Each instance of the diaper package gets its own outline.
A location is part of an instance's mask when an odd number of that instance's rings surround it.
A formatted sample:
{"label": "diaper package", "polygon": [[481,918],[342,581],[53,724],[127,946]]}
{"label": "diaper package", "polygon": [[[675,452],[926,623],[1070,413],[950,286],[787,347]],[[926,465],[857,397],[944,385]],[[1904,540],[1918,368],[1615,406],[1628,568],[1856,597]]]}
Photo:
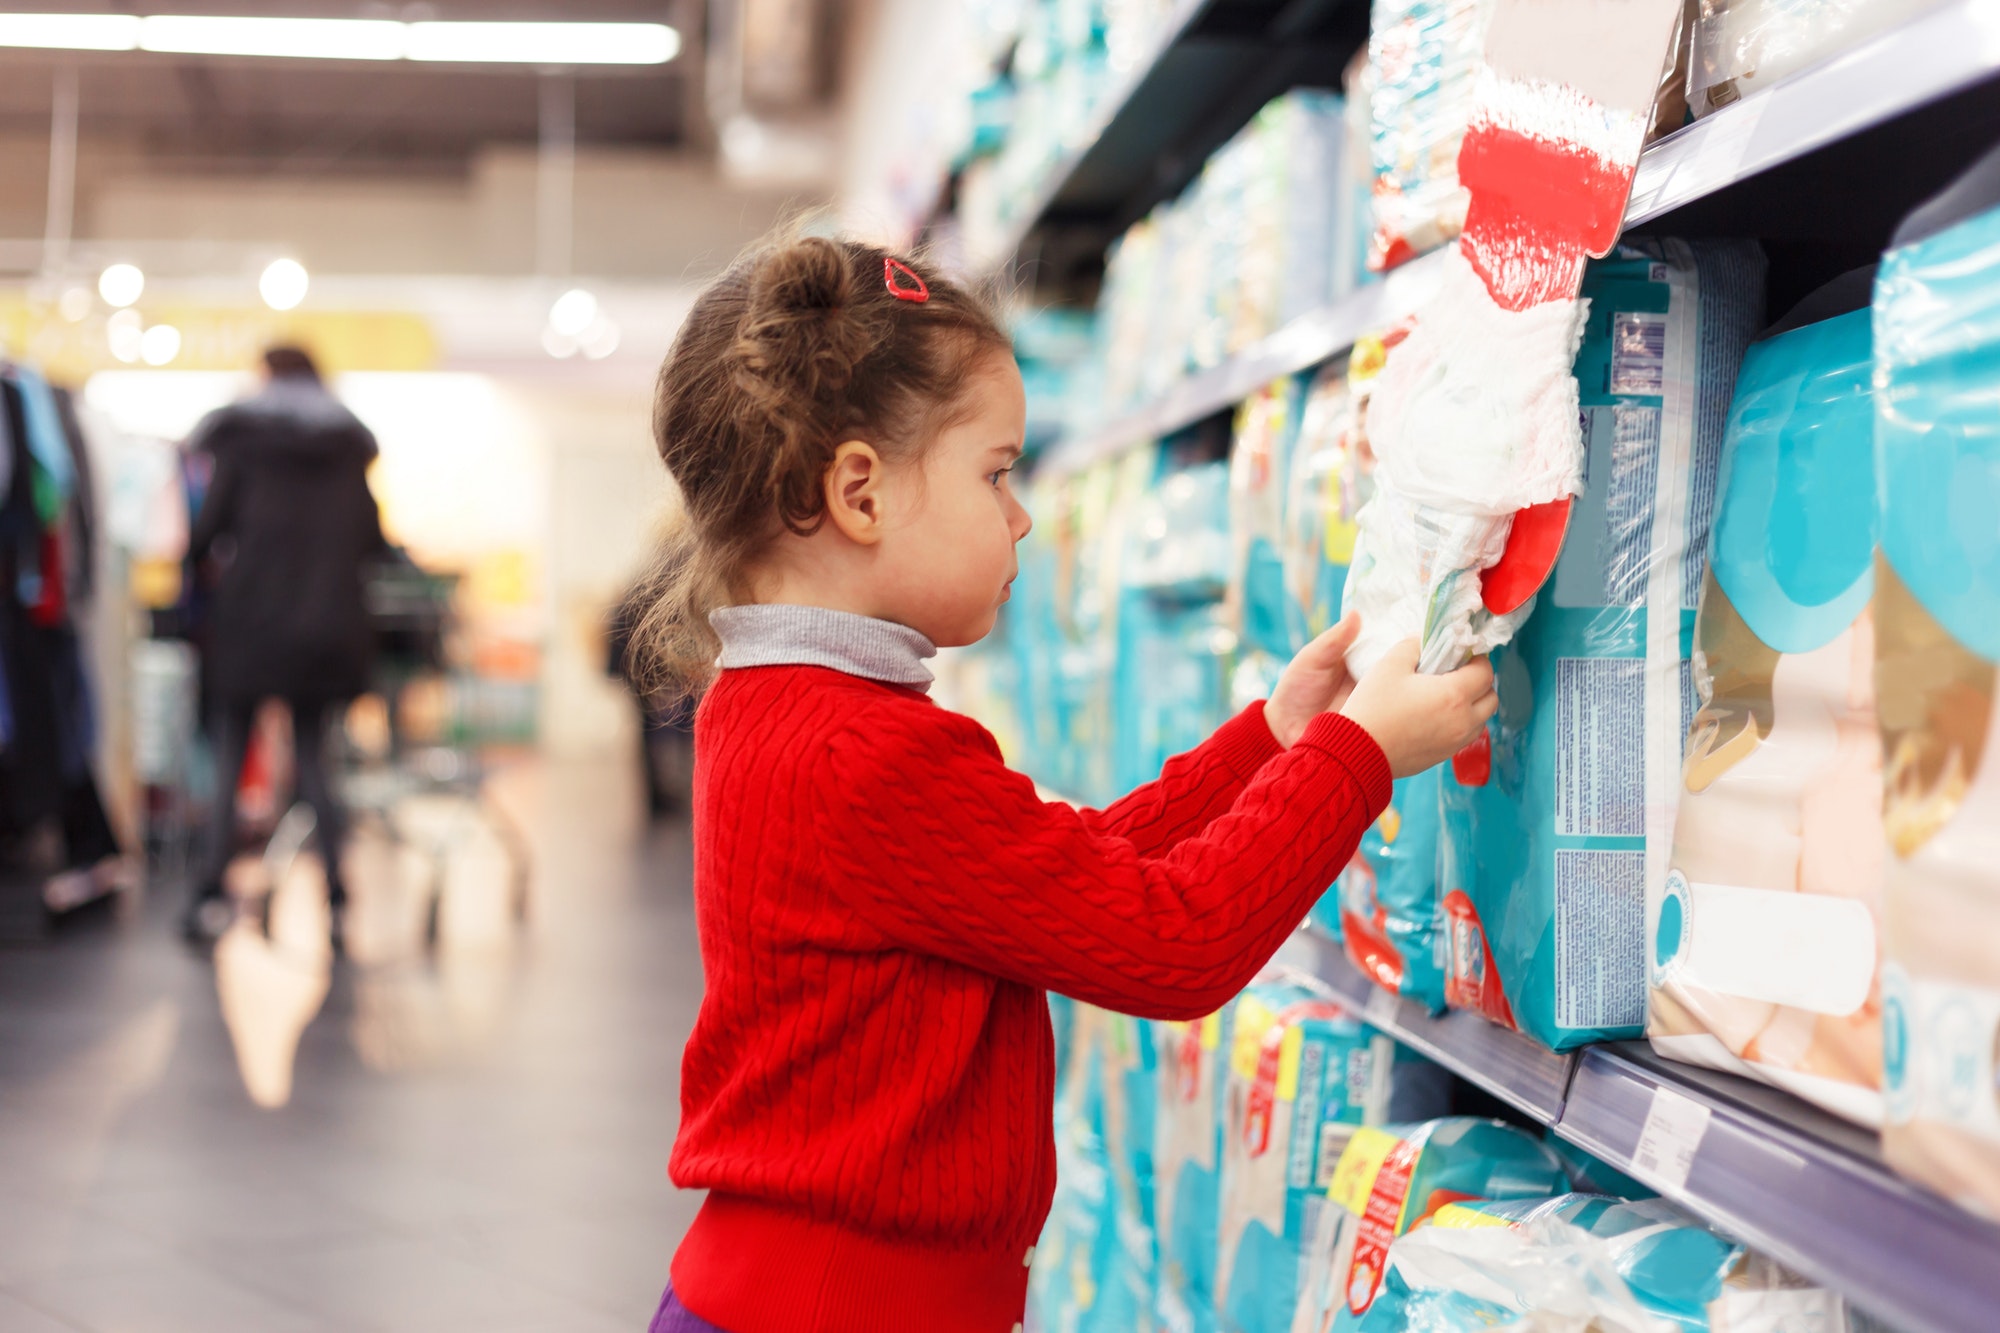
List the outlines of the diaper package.
{"label": "diaper package", "polygon": [[1582,1193],[1547,1199],[1453,1203],[1392,1245],[1382,1293],[1356,1325],[1358,1333],[1466,1333],[1538,1320],[1534,1326],[1588,1328],[1605,1333],[1702,1333],[1743,1328],[1782,1329],[1789,1333],[1846,1333],[1845,1305],[1836,1294],[1804,1284],[1660,1200],[1633,1202]]}
{"label": "diaper package", "polygon": [[1648,886],[1648,1035],[1660,1055],[1762,1078],[1863,1124],[1880,1123],[1881,1048],[1877,928],[1883,867],[1881,751],[1874,706],[1873,570],[1876,500],[1869,296],[1873,269],[1850,275],[1814,297],[1749,350],[1740,373],[1724,446],[1716,515],[1691,667],[1698,708],[1688,737],[1670,870]]}
{"label": "diaper package", "polygon": [[1160,1023],[1156,1032],[1158,1091],[1154,1163],[1157,1181],[1155,1199],[1159,1253],[1159,1275],[1156,1310],[1159,1327],[1170,1333],[1212,1333],[1216,1326],[1216,1266],[1218,1258],[1223,1095],[1236,1002],[1195,1023]]}
{"label": "diaper package", "polygon": [[1341,938],[1349,959],[1380,986],[1422,1002],[1435,1013],[1445,1008],[1445,943],[1437,890],[1443,768],[1439,767],[1395,782],[1388,807],[1364,833],[1355,854],[1337,882]]}
{"label": "diaper package", "polygon": [[1327,1189],[1342,1151],[1357,1127],[1386,1119],[1394,1055],[1391,1040],[1370,1030],[1316,985],[1286,978],[1253,985],[1237,1002],[1231,1056],[1224,1097],[1219,1264],[1216,1277],[1222,1328],[1233,1333],[1290,1333],[1307,1283],[1307,1254],[1322,1252],[1329,1223]]}
{"label": "diaper package", "polygon": [[1500,1122],[1466,1117],[1451,1117],[1419,1123],[1357,1129],[1337,1163],[1329,1190],[1331,1226],[1314,1256],[1312,1279],[1296,1330],[1352,1330],[1380,1293],[1392,1243],[1451,1203],[1481,1199],[1542,1199],[1567,1189],[1562,1164],[1546,1146],[1528,1133]]}
{"label": "diaper package", "polygon": [[1372,88],[1373,230],[1367,262],[1376,271],[1388,269],[1454,238],[1463,226],[1468,200],[1457,174],[1459,147],[1472,111],[1472,95],[1493,0],[1374,0],[1368,53]]}
{"label": "diaper package", "polygon": [[1700,0],[1690,54],[1687,99],[1690,110],[1698,118],[1766,89],[1797,72],[1854,47],[1937,6],[1940,0]]}
{"label": "diaper package", "polygon": [[1104,1141],[1105,1023],[1107,1015],[1086,1005],[1069,1005],[1067,1061],[1058,1071],[1059,1094],[1054,1111],[1058,1182],[1048,1219],[1038,1242],[1030,1279],[1029,1302],[1044,1327],[1078,1330],[1094,1326],[1090,1321],[1109,1277],[1117,1270],[1115,1205]]}
{"label": "diaper package", "polygon": [[1585,271],[1588,323],[1575,367],[1586,446],[1583,491],[1575,502],[1562,555],[1515,638],[1492,652],[1500,709],[1488,729],[1489,750],[1462,755],[1443,778],[1440,892],[1447,932],[1447,1000],[1530,1033],[1555,1049],[1640,1035],[1644,1023],[1646,885],[1664,880],[1671,845],[1684,737],[1695,706],[1688,668],[1726,413],[1742,354],[1762,320],[1763,259],[1753,244],[1663,242],[1628,245]]}
{"label": "diaper package", "polygon": [[1112,1243],[1106,1247],[1110,1263],[1096,1303],[1092,1328],[1108,1333],[1150,1329],[1158,1274],[1154,1156],[1159,1088],[1156,1048],[1157,1025],[1123,1015],[1106,1013],[1103,1018],[1103,1142],[1108,1174]]}
{"label": "diaper package", "polygon": [[1285,377],[1253,393],[1237,410],[1229,463],[1229,521],[1234,553],[1230,594],[1244,668],[1275,684],[1276,674],[1305,641],[1304,608],[1295,606],[1287,586],[1284,553],[1287,542],[1287,506],[1291,457],[1301,424],[1304,392],[1297,377]]}
{"label": "diaper package", "polygon": [[2000,344],[2000,155],[1988,155],[1960,184],[1907,220],[1880,265],[1874,300],[1876,431],[1883,509],[1875,601],[1877,705],[1885,770],[1882,1010],[1886,1156],[1897,1168],[1990,1215],[2000,1214],[2000,1100],[1996,1100],[1996,1042],[2000,1040],[2000,710],[1994,707],[2000,650],[2000,559],[1996,559],[1996,513],[2000,513],[2000,421],[1991,404]]}

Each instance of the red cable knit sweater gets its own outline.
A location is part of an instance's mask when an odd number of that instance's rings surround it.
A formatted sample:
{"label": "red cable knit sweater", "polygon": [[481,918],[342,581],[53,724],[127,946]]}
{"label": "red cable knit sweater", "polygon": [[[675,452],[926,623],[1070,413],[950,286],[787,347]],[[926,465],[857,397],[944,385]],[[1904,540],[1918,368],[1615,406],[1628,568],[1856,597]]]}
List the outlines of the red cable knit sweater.
{"label": "red cable knit sweater", "polygon": [[1344,864],[1390,796],[1390,770],[1371,737],[1344,717],[1321,716],[1291,750],[1281,752],[1255,705],[1145,786],[1100,813],[1041,801],[978,723],[935,706],[921,693],[813,665],[725,670],[698,712],[694,882],[707,992],[684,1058],[682,1123],[671,1166],[677,1185],[711,1191],[672,1265],[675,1290],[690,1311],[732,1333],[1006,1333],[1022,1318],[1029,1256],[1054,1193],[1053,1043],[1045,990],[1145,1017],[1191,1019],[1216,1010],[1253,978]]}

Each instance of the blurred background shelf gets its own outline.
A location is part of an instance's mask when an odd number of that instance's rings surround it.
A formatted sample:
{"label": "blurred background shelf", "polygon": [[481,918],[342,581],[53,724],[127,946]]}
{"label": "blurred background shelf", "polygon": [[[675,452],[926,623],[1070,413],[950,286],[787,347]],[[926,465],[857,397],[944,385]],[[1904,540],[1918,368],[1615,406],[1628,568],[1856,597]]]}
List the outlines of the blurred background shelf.
{"label": "blurred background shelf", "polygon": [[[1940,188],[2000,135],[2000,11],[1985,0],[1955,0],[1925,17],[1653,143],[1642,157],[1627,215],[1629,234],[1692,237],[1758,234],[1771,260],[1771,312],[1774,316],[1833,275],[1873,261],[1906,211]],[[1175,122],[1147,104],[1163,88],[1209,88],[1205,63],[1263,40],[1285,23],[1313,22],[1332,33],[1329,6],[1288,5],[1258,33],[1246,13],[1271,6],[1194,4],[1152,65],[1107,104],[1100,136],[1070,156],[1043,198],[1017,228],[1028,277],[1071,281],[1121,229],[1185,185],[1201,158],[1183,172]],[[1433,252],[1289,324],[1241,354],[1182,380],[1157,399],[1052,446],[1046,466],[1068,472],[1227,410],[1273,378],[1306,370],[1344,351],[1357,336],[1406,316],[1434,285],[1439,256]],[[1203,153],[1242,126],[1269,94],[1305,82],[1290,63],[1263,68],[1256,98],[1220,120],[1206,119]],[[1213,35],[1223,12],[1232,13],[1230,41]],[[1153,162],[1151,178],[1132,169],[1141,160]]]}
{"label": "blurred background shelf", "polygon": [[1643,1042],[1619,1043],[1562,1055],[1465,1011],[1436,1016],[1372,983],[1346,958],[1337,942],[1309,931],[1319,977],[1378,1028],[1747,1244],[1846,1295],[1870,1313],[1904,1329],[1989,1330],[2000,1307],[2000,1227],[1896,1176],[1883,1162],[1873,1134],[1774,1088],[1737,1076],[1662,1060]]}
{"label": "blurred background shelf", "polygon": [[989,261],[1003,266],[1012,259],[1021,273],[1045,288],[1094,278],[1109,242],[1156,204],[1181,192],[1213,151],[1243,127],[1268,100],[1295,86],[1338,89],[1345,64],[1367,41],[1369,9],[1364,0],[1182,0],[1151,60],[1140,62],[1103,98],[1093,128],[1058,164],[1009,230],[1007,243]]}

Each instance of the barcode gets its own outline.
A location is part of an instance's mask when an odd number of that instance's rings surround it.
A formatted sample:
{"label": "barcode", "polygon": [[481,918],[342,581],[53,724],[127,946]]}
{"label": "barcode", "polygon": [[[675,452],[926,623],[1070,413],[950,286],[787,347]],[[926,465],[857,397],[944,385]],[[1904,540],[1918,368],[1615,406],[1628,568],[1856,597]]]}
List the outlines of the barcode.
{"label": "barcode", "polygon": [[1664,313],[1621,312],[1613,315],[1612,326],[1613,355],[1608,390],[1613,395],[1661,395],[1663,391],[1668,316]]}

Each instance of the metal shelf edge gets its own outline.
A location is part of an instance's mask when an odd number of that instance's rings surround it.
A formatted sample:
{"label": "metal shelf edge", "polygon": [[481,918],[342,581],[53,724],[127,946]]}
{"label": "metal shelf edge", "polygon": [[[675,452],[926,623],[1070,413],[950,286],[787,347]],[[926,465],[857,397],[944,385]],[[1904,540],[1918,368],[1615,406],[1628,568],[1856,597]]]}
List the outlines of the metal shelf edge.
{"label": "metal shelf edge", "polygon": [[[1989,1330],[2000,1301],[2000,1227],[1972,1215],[1890,1170],[1711,1094],[1695,1083],[1679,1083],[1634,1064],[1609,1048],[1584,1050],[1556,1131],[1563,1137],[1642,1181],[1720,1229],[1856,1301],[1871,1313],[1912,1329]],[[1707,1112],[1700,1130],[1678,1135],[1689,1158],[1685,1179],[1655,1167],[1657,1147],[1640,1162],[1641,1137],[1673,1139],[1648,1125],[1657,1102],[1691,1102]]]}
{"label": "metal shelf edge", "polygon": [[1456,1010],[1434,1017],[1421,1005],[1376,985],[1351,964],[1338,942],[1315,931],[1307,932],[1320,953],[1316,974],[1372,1025],[1545,1125],[1556,1125],[1561,1118],[1575,1060],[1574,1054],[1552,1052],[1529,1037],[1493,1026],[1478,1015]]}

